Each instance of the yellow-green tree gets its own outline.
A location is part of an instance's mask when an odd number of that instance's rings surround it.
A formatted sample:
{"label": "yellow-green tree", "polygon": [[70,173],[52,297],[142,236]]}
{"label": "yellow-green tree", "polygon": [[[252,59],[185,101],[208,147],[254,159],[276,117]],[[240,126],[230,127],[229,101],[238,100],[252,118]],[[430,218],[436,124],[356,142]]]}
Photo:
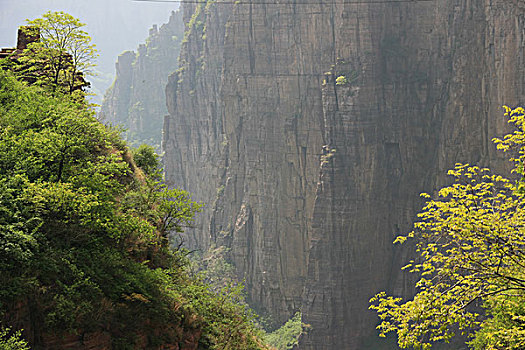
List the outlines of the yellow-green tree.
{"label": "yellow-green tree", "polygon": [[41,84],[50,86],[53,91],[60,90],[70,94],[88,85],[84,79],[85,75],[91,74],[98,54],[94,44],[91,43],[91,37],[82,28],[86,25],[76,18],[64,12],[47,12],[40,18],[32,20],[27,20],[27,25],[23,30],[27,31],[28,36],[34,36],[34,31],[38,32],[39,40],[28,44],[27,48],[20,59],[29,74],[38,79]]}
{"label": "yellow-green tree", "polygon": [[405,301],[382,292],[371,299],[371,308],[377,311],[381,321],[378,327],[381,337],[390,332],[397,332],[399,347],[404,348],[429,349],[434,342],[449,341],[458,331],[471,336],[470,347],[477,349],[525,349],[525,190],[524,178],[525,146],[524,109],[505,107],[511,123],[516,126],[516,130],[502,139],[493,139],[499,149],[516,154],[511,160],[515,163],[512,179],[490,173],[489,169],[460,164],[448,173],[456,179],[453,184],[440,190],[438,199],[429,200],[421,213],[413,231],[396,239],[395,243],[402,243],[408,240],[416,240],[418,257],[403,268],[421,275],[416,285],[417,293],[412,300]]}

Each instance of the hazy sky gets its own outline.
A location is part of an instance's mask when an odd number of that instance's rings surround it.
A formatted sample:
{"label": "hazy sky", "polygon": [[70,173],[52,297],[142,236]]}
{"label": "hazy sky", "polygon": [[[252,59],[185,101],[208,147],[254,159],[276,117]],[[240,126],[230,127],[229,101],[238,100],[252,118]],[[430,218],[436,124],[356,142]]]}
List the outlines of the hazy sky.
{"label": "hazy sky", "polygon": [[[14,47],[16,43],[17,28],[25,23],[25,19],[33,19],[39,17],[47,11],[64,11],[78,18],[87,25],[86,30],[91,36],[99,51],[98,69],[105,74],[114,74],[114,63],[118,55],[126,50],[135,50],[139,43],[143,43],[148,35],[148,30],[154,24],[160,25],[168,21],[171,11],[177,9],[180,4],[176,3],[137,2],[130,0],[0,0],[0,47]],[[102,89],[104,84],[99,85],[99,89]]]}

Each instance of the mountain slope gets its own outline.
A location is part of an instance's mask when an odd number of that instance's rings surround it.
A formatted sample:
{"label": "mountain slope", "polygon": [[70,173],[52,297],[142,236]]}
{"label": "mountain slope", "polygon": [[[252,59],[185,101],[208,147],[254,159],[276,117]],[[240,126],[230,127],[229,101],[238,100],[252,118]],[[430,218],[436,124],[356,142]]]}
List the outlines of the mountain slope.
{"label": "mountain slope", "polygon": [[74,101],[70,95],[61,95],[18,82],[8,73],[0,70],[0,236],[0,328],[24,329],[23,335],[33,349],[209,349],[224,349],[226,345],[236,349],[264,349],[248,313],[236,294],[225,288],[216,293],[189,271],[184,251],[172,250],[168,236],[191,224],[199,205],[192,201],[188,193],[177,189],[168,190],[158,181],[154,171],[140,170],[141,162],[152,165],[146,151],[138,155],[136,164],[125,143],[116,132],[99,123],[84,103]]}

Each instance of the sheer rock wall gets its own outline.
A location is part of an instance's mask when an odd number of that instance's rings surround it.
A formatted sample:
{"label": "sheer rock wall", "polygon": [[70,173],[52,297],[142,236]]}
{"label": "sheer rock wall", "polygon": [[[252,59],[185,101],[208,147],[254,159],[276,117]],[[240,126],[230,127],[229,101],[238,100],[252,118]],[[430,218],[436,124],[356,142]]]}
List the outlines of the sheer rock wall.
{"label": "sheer rock wall", "polygon": [[[209,5],[185,4],[183,8],[187,32],[181,52],[181,69],[170,77],[167,89],[169,115],[164,122],[165,177],[170,185],[183,187],[207,205],[188,239],[190,245],[204,249],[213,244],[227,245],[241,278],[245,278],[250,300],[262,313],[269,313],[280,323],[300,308],[313,330],[302,341],[300,349],[361,349],[366,338],[374,334],[375,315],[367,310],[369,297],[384,289],[402,296],[411,294],[409,278],[398,272],[407,252],[391,245],[396,234],[409,230],[421,203],[419,192],[434,192],[447,181],[444,173],[457,162],[481,163],[500,170],[506,166],[503,155],[497,154],[490,139],[507,131],[506,120],[502,117],[501,104],[525,104],[525,6],[521,0],[483,0],[383,3],[342,1],[258,3],[254,1],[235,4],[217,2]],[[343,85],[335,83],[338,76],[345,76]]]}
{"label": "sheer rock wall", "polygon": [[502,116],[501,105],[506,103],[512,105],[525,102],[524,66],[524,11],[507,1],[449,1],[426,3],[382,4],[366,6],[344,6],[341,17],[356,25],[340,25],[338,55],[345,58],[346,64],[336,65],[337,75],[357,68],[359,74],[353,83],[342,86],[327,83],[323,90],[325,141],[338,152],[322,165],[315,206],[303,311],[314,329],[303,342],[304,349],[358,349],[376,321],[375,314],[366,311],[369,298],[375,291],[388,290],[399,295],[410,294],[405,275],[398,273],[404,252],[393,249],[392,242],[396,234],[409,231],[415,214],[422,206],[417,193],[433,192],[446,183],[445,172],[457,162],[481,163],[500,170],[505,166],[500,154],[496,154],[490,138],[505,133],[506,121]]}

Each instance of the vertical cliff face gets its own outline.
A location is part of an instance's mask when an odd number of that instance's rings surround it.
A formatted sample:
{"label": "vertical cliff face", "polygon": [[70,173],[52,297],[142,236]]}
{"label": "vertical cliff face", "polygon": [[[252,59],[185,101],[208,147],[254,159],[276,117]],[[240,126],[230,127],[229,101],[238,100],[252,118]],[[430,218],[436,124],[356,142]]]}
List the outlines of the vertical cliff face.
{"label": "vertical cliff face", "polygon": [[171,185],[180,185],[208,204],[189,242],[204,249],[211,244],[227,245],[240,277],[245,278],[251,303],[281,322],[299,308],[313,330],[301,343],[301,349],[360,349],[364,338],[374,333],[375,316],[367,310],[369,298],[378,291],[386,289],[399,295],[411,294],[407,277],[397,272],[406,253],[391,246],[396,233],[408,231],[421,204],[418,193],[434,191],[446,182],[445,173],[456,162],[477,162],[501,169],[506,165],[491,145],[491,137],[505,133],[506,125],[499,106],[525,103],[525,6],[518,0],[446,1],[429,2],[371,3],[334,2],[308,3],[253,3],[185,5],[185,20],[189,25],[181,55],[182,69],[171,77],[167,89],[169,114],[164,123],[166,176]]}
{"label": "vertical cliff face", "polygon": [[181,12],[173,12],[168,22],[160,27],[154,26],[150,31],[150,35],[144,44],[140,45],[137,52],[127,51],[120,55],[116,64],[116,77],[112,86],[106,93],[101,109],[100,115],[102,120],[113,125],[120,125],[126,129],[126,138],[131,144],[136,146],[142,143],[150,144],[160,150],[162,137],[161,133],[164,117],[167,113],[165,94],[164,90],[167,82],[168,76],[178,68],[178,57],[184,30]]}
{"label": "vertical cliff face", "polygon": [[[185,64],[177,75],[172,76],[167,89],[170,113],[165,123],[166,176],[170,184],[181,185],[194,194],[194,198],[208,203],[200,221],[203,225],[191,240],[205,247],[211,242],[231,247],[231,257],[246,282],[252,302],[282,321],[300,308],[303,282],[306,272],[307,233],[314,202],[322,140],[321,123],[322,112],[320,82],[324,58],[332,55],[331,42],[315,35],[328,24],[322,8],[317,16],[318,23],[312,26],[303,7],[287,6],[286,11],[275,5],[230,6],[218,3],[199,8],[188,6],[188,21],[194,25],[189,28],[181,59]],[[318,54],[311,56],[307,50],[315,50]],[[292,25],[293,33],[287,34]]]}
{"label": "vertical cliff face", "polygon": [[[444,184],[446,170],[456,162],[475,162],[499,168],[503,166],[491,143],[491,137],[504,133],[505,121],[501,116],[501,104],[524,103],[524,14],[517,4],[504,1],[451,2],[380,4],[365,6],[346,5],[342,7],[337,43],[338,55],[346,61],[336,65],[323,88],[323,109],[325,137],[329,148],[337,151],[322,164],[314,212],[307,280],[305,286],[304,312],[313,329],[309,337],[303,341],[303,347],[309,349],[360,348],[362,340],[370,331],[376,319],[366,308],[373,291],[388,290],[402,296],[410,292],[404,285],[404,277],[398,274],[401,252],[393,250],[392,242],[395,235],[409,230],[415,214],[422,204],[418,199],[418,193],[434,191]],[[340,85],[332,84],[332,76],[348,75],[353,81]]]}
{"label": "vertical cliff face", "polygon": [[222,108],[220,95],[226,25],[232,6],[231,4],[218,5],[202,3],[183,5],[183,16],[186,26],[180,58],[180,69],[170,76],[166,89],[167,105],[169,113],[164,122],[164,130],[163,149],[165,153],[164,165],[167,185],[186,189],[193,195],[193,199],[206,204],[197,220],[197,226],[187,238],[186,243],[192,247],[206,249],[210,244],[210,226],[217,199],[222,190],[227,168],[228,143],[224,132]]}

